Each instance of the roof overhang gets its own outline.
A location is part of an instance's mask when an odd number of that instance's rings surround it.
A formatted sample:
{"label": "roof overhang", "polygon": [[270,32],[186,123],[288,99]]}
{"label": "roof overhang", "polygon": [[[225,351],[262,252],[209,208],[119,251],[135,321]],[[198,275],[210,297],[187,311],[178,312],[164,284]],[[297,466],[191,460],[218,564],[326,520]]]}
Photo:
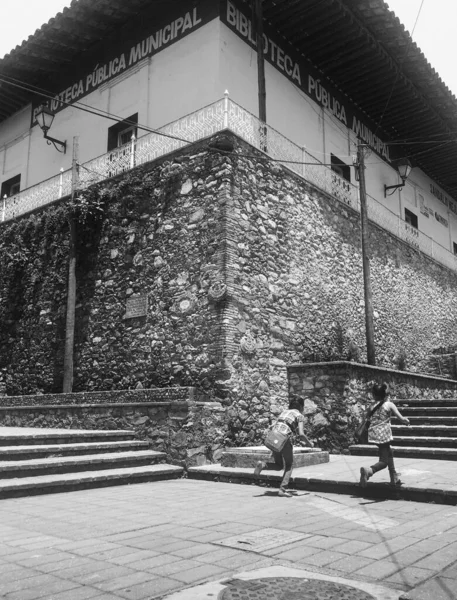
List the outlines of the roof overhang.
{"label": "roof overhang", "polygon": [[[457,101],[383,0],[263,0],[264,19],[304,57],[337,89],[392,141],[397,141],[405,154],[446,192],[457,200]],[[44,89],[55,89],[55,82],[84,54],[94,52],[105,41],[114,41],[120,30],[140,19],[145,11],[159,15],[169,9],[171,5],[186,7],[194,3],[184,0],[99,0],[73,0],[70,7],[65,9],[0,61],[0,74]],[[33,95],[29,91],[2,83],[0,87],[0,122],[31,102]]]}

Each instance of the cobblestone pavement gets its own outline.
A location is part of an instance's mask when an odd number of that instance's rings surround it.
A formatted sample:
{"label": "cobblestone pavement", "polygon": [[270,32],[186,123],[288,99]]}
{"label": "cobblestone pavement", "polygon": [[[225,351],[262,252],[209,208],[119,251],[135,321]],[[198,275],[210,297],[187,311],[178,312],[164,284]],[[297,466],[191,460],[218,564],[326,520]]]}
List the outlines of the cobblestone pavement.
{"label": "cobblestone pavement", "polygon": [[455,600],[457,596],[457,507],[400,501],[378,501],[332,494],[298,492],[293,498],[279,498],[274,488],[181,479],[177,480],[5,500],[0,501],[0,597],[9,600],[75,600],[144,599],[159,598],[200,583],[232,577],[241,572],[278,565],[378,584],[398,590],[398,598],[408,592],[413,600]]}

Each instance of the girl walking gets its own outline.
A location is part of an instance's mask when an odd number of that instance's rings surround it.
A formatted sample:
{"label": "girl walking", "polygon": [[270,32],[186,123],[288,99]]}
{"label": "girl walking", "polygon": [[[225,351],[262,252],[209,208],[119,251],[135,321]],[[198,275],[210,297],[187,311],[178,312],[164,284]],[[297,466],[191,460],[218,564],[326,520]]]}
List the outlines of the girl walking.
{"label": "girl walking", "polygon": [[393,414],[405,424],[409,426],[409,419],[402,416],[393,402],[388,400],[389,389],[387,383],[373,385],[372,392],[373,396],[376,402],[375,406],[371,408],[371,420],[368,432],[368,442],[372,444],[377,444],[379,449],[379,458],[377,463],[368,468],[363,466],[360,470],[360,486],[365,488],[369,478],[379,471],[388,468],[390,476],[390,483],[393,485],[401,485],[400,474],[396,472],[394,464],[393,451],[391,445],[393,439],[390,421]]}

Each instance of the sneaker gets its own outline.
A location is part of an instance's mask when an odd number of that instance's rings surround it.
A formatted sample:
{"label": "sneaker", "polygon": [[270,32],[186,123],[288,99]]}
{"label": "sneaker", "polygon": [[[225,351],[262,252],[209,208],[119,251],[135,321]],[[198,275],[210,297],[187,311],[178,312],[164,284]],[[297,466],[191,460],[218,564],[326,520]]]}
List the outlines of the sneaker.
{"label": "sneaker", "polygon": [[262,461],[258,461],[255,467],[254,472],[254,478],[258,479],[259,478],[260,474],[263,469],[265,465]]}
{"label": "sneaker", "polygon": [[280,488],[278,492],[278,496],[283,497],[293,497],[293,494],[288,490],[282,489]]}
{"label": "sneaker", "polygon": [[401,474],[399,473],[398,472],[394,478],[391,478],[390,485],[395,486],[399,486],[404,485],[399,476]]}
{"label": "sneaker", "polygon": [[368,481],[369,477],[369,471],[367,468],[363,467],[360,470],[360,485],[362,488],[366,488],[367,486]]}
{"label": "sneaker", "polygon": [[403,483],[400,479],[400,477],[401,473],[395,471],[391,473],[390,474],[390,484],[393,486],[399,486],[403,485]]}

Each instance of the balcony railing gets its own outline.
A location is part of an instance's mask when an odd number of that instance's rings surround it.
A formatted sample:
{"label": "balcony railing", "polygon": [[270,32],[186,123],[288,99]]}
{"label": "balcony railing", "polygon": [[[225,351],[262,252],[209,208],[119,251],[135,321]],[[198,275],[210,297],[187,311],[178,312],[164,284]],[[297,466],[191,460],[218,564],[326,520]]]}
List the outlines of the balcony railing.
{"label": "balcony railing", "polygon": [[[304,148],[299,146],[231,100],[226,93],[224,98],[142,137],[83,164],[79,165],[78,188],[83,189],[177,150],[228,128],[249,143],[308,182],[333,196],[343,204],[360,212],[358,188],[324,165]],[[410,225],[374,198],[367,196],[368,218],[399,238],[451,269],[457,269],[457,257],[446,248]],[[63,171],[59,174],[2,201],[1,221],[6,222],[56,201],[71,194],[71,170]]]}

